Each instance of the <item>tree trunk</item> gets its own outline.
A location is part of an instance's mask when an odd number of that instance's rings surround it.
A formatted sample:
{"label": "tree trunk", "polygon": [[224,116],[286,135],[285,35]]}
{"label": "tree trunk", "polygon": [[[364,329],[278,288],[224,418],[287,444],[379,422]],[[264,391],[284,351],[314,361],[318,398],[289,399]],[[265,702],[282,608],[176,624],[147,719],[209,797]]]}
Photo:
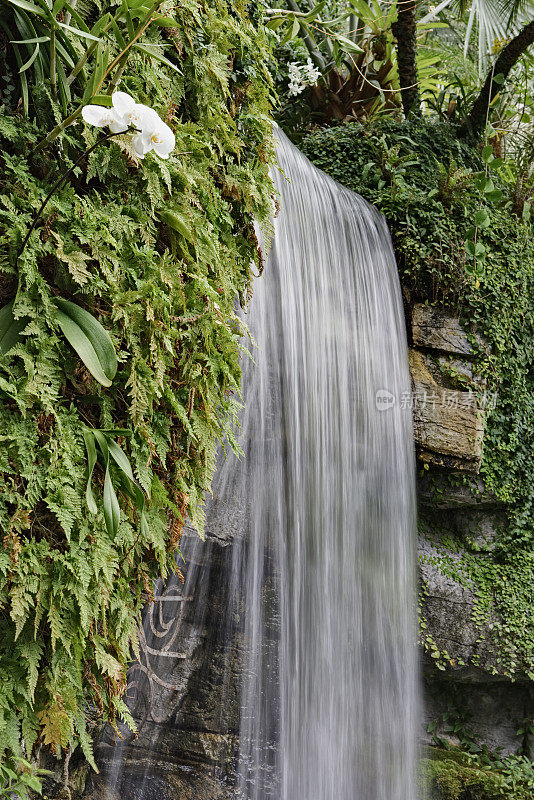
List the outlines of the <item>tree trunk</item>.
{"label": "tree trunk", "polygon": [[416,0],[399,0],[397,21],[392,26],[392,32],[397,41],[397,51],[398,71],[403,109],[406,118],[410,112],[419,113],[420,107],[416,58],[417,49],[416,36]]}
{"label": "tree trunk", "polygon": [[503,49],[498,56],[494,66],[488,74],[483,87],[475,102],[467,119],[458,129],[458,136],[463,137],[470,135],[478,138],[484,130],[489,106],[502,87],[502,82],[496,82],[493,77],[502,75],[505,80],[514,66],[522,55],[534,41],[534,20],[525,26]]}

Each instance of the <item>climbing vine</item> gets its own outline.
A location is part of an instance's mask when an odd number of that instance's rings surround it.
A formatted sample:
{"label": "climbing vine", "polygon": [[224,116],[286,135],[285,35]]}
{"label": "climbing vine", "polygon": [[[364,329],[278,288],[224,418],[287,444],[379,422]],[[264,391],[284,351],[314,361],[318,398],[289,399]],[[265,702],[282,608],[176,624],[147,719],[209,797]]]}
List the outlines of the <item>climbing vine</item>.
{"label": "climbing vine", "polygon": [[[137,616],[150,595],[153,576],[178,569],[175,559],[185,515],[202,532],[201,501],[210,484],[218,441],[224,440],[239,451],[233,432],[240,403],[240,355],[245,327],[235,308],[249,299],[253,269],[261,269],[263,259],[254,234],[254,219],[267,228],[273,200],[267,165],[271,159],[270,86],[263,35],[251,22],[242,3],[184,1],[165,4],[167,22],[120,62],[120,74],[106,79],[103,67],[92,85],[103,93],[118,88],[152,107],[174,132],[176,145],[168,161],[151,154],[139,160],[128,135],[118,136],[93,150],[53,195],[21,253],[21,245],[38,210],[57,177],[102,135],[79,120],[71,127],[60,122],[89,99],[84,83],[55,99],[47,80],[18,81],[16,53],[5,38],[0,42],[0,88],[4,104],[0,109],[0,307],[9,306],[17,327],[17,340],[1,348],[0,369],[0,674],[0,755],[12,785],[35,788],[27,762],[42,745],[57,754],[78,744],[93,764],[86,709],[113,723],[117,714],[131,724],[123,699],[126,668],[137,648]],[[68,333],[75,319],[84,332],[90,318],[110,341],[117,358],[109,370],[92,369]],[[117,62],[121,43],[108,43],[97,64]],[[98,6],[84,3],[83,22],[89,32],[99,13]],[[127,10],[112,23],[129,27],[133,16]],[[83,53],[77,40],[72,56]]]}

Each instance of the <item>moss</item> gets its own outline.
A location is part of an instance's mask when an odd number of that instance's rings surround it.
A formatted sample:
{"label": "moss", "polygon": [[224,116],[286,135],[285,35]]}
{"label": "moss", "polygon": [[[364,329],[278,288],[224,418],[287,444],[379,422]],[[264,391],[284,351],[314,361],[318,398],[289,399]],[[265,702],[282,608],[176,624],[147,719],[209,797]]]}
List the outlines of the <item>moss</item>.
{"label": "moss", "polygon": [[419,794],[429,800],[531,800],[534,784],[534,770],[531,762],[521,757],[511,757],[500,760],[495,760],[484,763],[474,757],[469,757],[460,750],[453,748],[446,750],[438,748],[426,748],[419,764]]}

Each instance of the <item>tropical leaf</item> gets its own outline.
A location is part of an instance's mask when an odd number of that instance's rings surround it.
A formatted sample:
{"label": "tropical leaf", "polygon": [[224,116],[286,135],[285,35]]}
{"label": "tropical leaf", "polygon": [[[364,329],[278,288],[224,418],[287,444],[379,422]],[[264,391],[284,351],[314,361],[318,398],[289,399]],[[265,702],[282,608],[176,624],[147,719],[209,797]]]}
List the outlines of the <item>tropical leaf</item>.
{"label": "tropical leaf", "polygon": [[101,324],[90,313],[73,303],[61,298],[55,298],[54,301],[58,309],[56,318],[64,335],[96,380],[106,387],[110,387],[117,370],[117,359],[115,350],[112,340]]}
{"label": "tropical leaf", "polygon": [[108,465],[106,469],[104,484],[103,503],[104,515],[107,529],[110,536],[115,537],[117,533],[120,520],[120,507],[116,493],[112,483]]}
{"label": "tropical leaf", "polygon": [[98,382],[106,387],[110,387],[112,382],[105,373],[99,360],[93,345],[90,340],[78,325],[67,315],[60,311],[57,311],[56,318],[62,332],[69,343],[77,353],[89,371]]}

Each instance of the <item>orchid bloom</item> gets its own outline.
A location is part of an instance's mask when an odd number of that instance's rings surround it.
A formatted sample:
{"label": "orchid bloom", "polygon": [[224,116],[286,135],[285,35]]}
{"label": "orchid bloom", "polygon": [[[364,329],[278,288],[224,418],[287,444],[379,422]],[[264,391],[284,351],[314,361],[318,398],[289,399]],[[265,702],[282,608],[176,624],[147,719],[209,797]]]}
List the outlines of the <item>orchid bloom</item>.
{"label": "orchid bloom", "polygon": [[168,159],[170,154],[175,146],[175,136],[171,129],[156,114],[157,120],[146,120],[142,128],[141,132],[135,135],[132,140],[132,146],[135,153],[139,158],[143,158],[152,148],[158,156],[163,159]]}
{"label": "orchid bloom", "polygon": [[137,103],[131,96],[124,92],[118,91],[112,94],[112,108],[95,105],[83,106],[82,117],[89,124],[99,127],[108,127],[114,133],[121,133],[133,128],[137,131],[132,139],[132,145],[134,152],[138,158],[142,158],[153,149],[160,158],[167,159],[175,146],[175,137],[170,127],[162,121],[156,111],[145,105]]}

